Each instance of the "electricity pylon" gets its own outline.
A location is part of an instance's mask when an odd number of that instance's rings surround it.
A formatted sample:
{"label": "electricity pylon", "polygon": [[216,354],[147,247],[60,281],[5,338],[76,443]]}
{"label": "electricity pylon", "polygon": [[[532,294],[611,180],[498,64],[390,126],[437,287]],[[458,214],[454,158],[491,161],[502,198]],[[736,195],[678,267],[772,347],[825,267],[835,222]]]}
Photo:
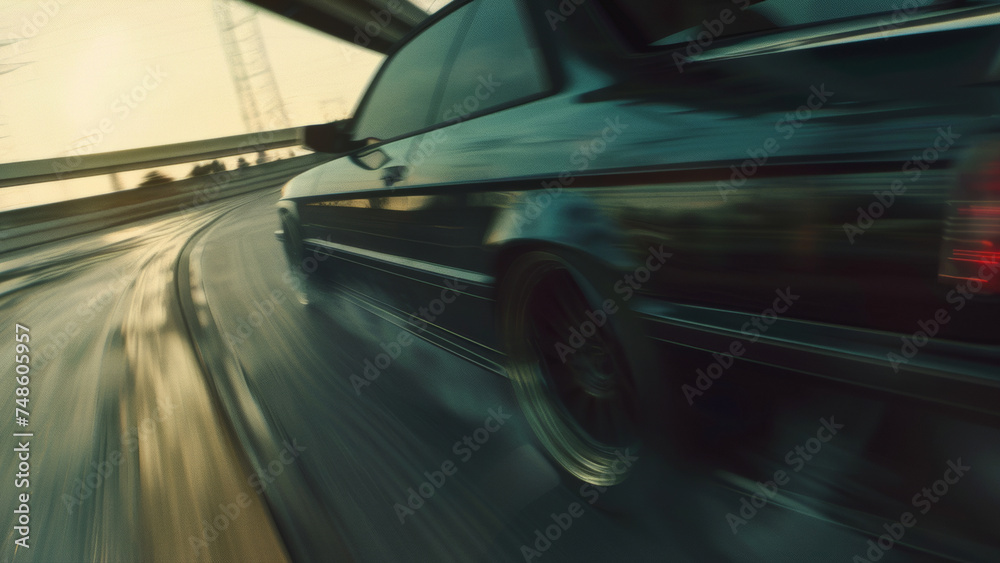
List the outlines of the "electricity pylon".
{"label": "electricity pylon", "polygon": [[224,50],[239,102],[241,114],[249,133],[267,131],[291,127],[266,51],[255,9],[233,0],[213,0],[213,10]]}

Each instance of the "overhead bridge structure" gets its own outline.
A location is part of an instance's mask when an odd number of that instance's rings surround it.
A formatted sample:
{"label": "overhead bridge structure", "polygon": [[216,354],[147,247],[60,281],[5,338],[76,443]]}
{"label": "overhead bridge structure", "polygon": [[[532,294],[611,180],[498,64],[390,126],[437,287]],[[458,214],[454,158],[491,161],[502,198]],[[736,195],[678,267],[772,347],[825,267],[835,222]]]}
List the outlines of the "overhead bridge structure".
{"label": "overhead bridge structure", "polygon": [[[0,163],[0,195],[4,188],[109,174],[200,161],[302,145],[303,131],[300,127],[278,130],[119,151],[21,162]],[[357,45],[383,54],[429,16],[427,12],[406,0],[246,0],[251,4]],[[136,192],[126,195],[121,193],[102,196],[110,199],[133,198],[145,199],[158,197],[154,190]],[[7,211],[0,219],[5,227],[13,227],[13,215]],[[299,159],[300,163],[328,158],[320,155],[306,159]]]}
{"label": "overhead bridge structure", "polygon": [[401,39],[412,29],[427,17],[428,13],[406,0],[246,0],[253,4],[287,18],[365,48],[385,54],[390,50],[393,44]]}
{"label": "overhead bridge structure", "polygon": [[[299,145],[301,140],[301,130],[293,128],[223,138],[67,158],[0,164],[0,188],[19,185],[83,177],[221,157]],[[406,0],[248,0],[253,4],[282,16],[371,50],[387,53],[394,44],[427,17],[428,13]]]}

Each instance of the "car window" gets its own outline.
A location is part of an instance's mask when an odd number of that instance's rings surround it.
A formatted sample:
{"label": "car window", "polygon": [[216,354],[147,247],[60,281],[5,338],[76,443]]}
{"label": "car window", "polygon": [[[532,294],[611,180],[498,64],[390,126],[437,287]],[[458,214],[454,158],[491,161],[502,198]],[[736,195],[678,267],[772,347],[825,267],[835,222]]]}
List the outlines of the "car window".
{"label": "car window", "polygon": [[461,119],[468,114],[485,110],[542,92],[549,87],[539,47],[516,2],[508,0],[481,0],[479,10],[475,15],[461,44],[440,97],[437,121]]}
{"label": "car window", "polygon": [[406,135],[431,125],[434,105],[434,95],[445,74],[451,46],[463,37],[473,5],[469,4],[460,8],[425,30],[410,41],[386,61],[385,66],[376,77],[371,90],[362,103],[354,135],[356,139],[375,138],[385,140]]}

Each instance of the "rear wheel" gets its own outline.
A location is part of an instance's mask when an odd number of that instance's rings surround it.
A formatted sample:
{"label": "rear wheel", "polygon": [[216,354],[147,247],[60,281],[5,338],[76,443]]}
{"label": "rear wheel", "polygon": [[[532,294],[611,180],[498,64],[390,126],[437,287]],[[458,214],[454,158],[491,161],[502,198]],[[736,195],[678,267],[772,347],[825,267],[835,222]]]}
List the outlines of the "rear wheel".
{"label": "rear wheel", "polygon": [[499,295],[500,336],[508,356],[508,370],[521,408],[539,440],[557,463],[580,480],[597,485],[613,485],[621,482],[629,474],[628,451],[636,452],[647,420],[642,405],[640,383],[650,365],[642,351],[643,343],[623,303],[604,311],[602,305],[612,294],[601,294],[595,285],[567,260],[551,252],[533,251],[518,257],[507,271]]}

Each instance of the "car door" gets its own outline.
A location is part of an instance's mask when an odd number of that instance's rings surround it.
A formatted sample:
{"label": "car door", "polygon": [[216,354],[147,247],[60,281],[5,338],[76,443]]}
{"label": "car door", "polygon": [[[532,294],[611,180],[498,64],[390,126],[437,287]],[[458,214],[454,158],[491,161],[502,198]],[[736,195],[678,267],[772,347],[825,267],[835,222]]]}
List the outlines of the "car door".
{"label": "car door", "polygon": [[353,138],[373,144],[324,167],[320,182],[327,194],[303,206],[302,217],[329,241],[317,242],[346,262],[336,267],[340,281],[404,314],[437,298],[448,280],[456,280],[471,297],[463,308],[482,312],[463,316],[477,320],[467,326],[450,326],[480,341],[492,337],[490,325],[480,322],[490,306],[491,281],[482,247],[483,236],[497,207],[486,192],[467,189],[471,182],[502,181],[500,169],[475,165],[496,148],[496,143],[481,143],[484,136],[505,144],[504,127],[497,127],[499,113],[550,93],[551,84],[538,47],[530,33],[522,5],[504,0],[477,0],[456,9],[415,38],[389,59],[361,105]]}
{"label": "car door", "polygon": [[383,282],[369,268],[357,267],[362,263],[369,265],[372,257],[405,254],[412,238],[405,230],[405,220],[391,210],[401,201],[390,204],[389,200],[400,188],[410,185],[410,148],[431,125],[436,112],[435,94],[440,89],[450,63],[452,46],[463,37],[468,18],[474,13],[475,2],[443,10],[432,24],[420,31],[390,55],[377,73],[360,104],[354,120],[352,139],[365,143],[364,148],[326,164],[316,170],[312,194],[301,202],[299,209],[306,244],[341,260],[333,270],[341,274],[340,278],[376,293],[384,293]]}

